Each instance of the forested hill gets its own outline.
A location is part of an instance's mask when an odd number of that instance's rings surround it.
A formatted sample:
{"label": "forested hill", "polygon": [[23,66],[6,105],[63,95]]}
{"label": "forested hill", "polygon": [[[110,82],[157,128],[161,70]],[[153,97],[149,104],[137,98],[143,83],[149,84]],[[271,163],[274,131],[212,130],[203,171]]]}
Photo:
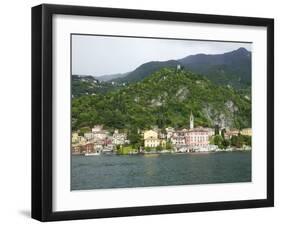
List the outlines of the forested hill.
{"label": "forested hill", "polygon": [[174,68],[163,68],[139,82],[131,84],[120,89],[102,94],[83,96],[72,99],[72,129],[75,130],[86,126],[91,127],[97,124],[103,124],[106,128],[133,129],[138,128],[142,129],[156,126],[163,128],[170,126],[177,128],[184,127],[188,127],[189,116],[191,111],[195,117],[195,126],[213,126],[216,124],[238,128],[251,127],[251,102],[249,98],[230,87],[222,86],[217,85],[203,77],[187,71],[183,70],[178,71]]}
{"label": "forested hill", "polygon": [[237,89],[244,89],[250,87],[251,83],[251,52],[243,48],[239,48],[239,49],[229,52],[221,54],[202,54],[190,55],[182,59],[165,61],[161,62],[157,61],[152,61],[141,65],[133,71],[119,77],[111,80],[120,83],[127,82],[131,83],[140,81],[141,80],[164,67],[175,67],[178,65],[180,65],[189,71],[203,75],[215,83],[221,85],[229,85]]}

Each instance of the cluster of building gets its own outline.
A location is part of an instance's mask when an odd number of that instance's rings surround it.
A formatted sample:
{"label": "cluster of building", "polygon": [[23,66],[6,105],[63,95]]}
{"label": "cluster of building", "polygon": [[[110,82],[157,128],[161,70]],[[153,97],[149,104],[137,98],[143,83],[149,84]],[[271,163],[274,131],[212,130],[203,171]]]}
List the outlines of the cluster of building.
{"label": "cluster of building", "polygon": [[246,136],[252,136],[252,129],[250,128],[245,128],[241,130],[236,129],[232,129],[226,130],[225,134],[224,135],[226,139],[231,139],[232,136],[238,136],[240,134]]}
{"label": "cluster of building", "polygon": [[[139,152],[144,152],[148,149],[155,149],[159,147],[165,150],[168,146],[176,152],[203,152],[214,151],[218,148],[216,145],[210,144],[210,138],[215,135],[215,129],[203,127],[194,127],[194,117],[191,112],[189,120],[189,129],[185,128],[181,129],[167,128],[164,131],[157,128],[143,131],[138,131],[141,135],[143,139],[143,147],[140,148]],[[112,152],[116,151],[116,147],[130,144],[130,142],[127,138],[127,134],[125,132],[121,133],[116,129],[112,134],[100,125],[93,127],[91,132],[83,134],[85,136],[79,136],[77,132],[72,134],[72,150],[73,154],[89,153]],[[252,136],[252,131],[250,127],[242,130],[232,129],[225,130],[224,135],[225,139],[231,139],[232,136],[237,136],[240,134],[250,136]]]}
{"label": "cluster of building", "polygon": [[84,136],[79,136],[78,132],[72,133],[72,153],[75,154],[80,154],[107,152],[112,152],[118,144],[119,145],[125,145],[130,143],[128,139],[127,138],[127,134],[125,133],[121,133],[117,130],[115,130],[113,134],[110,134],[110,132],[104,129],[102,125],[98,125],[93,128],[91,132],[85,133],[84,132]]}
{"label": "cluster of building", "polygon": [[144,131],[144,147],[148,147],[151,148],[159,146],[165,147],[168,141],[177,152],[181,152],[202,151],[211,151],[216,148],[214,145],[210,145],[209,141],[211,137],[215,134],[214,128],[206,128],[200,127],[194,128],[194,117],[191,112],[190,118],[190,122],[189,129],[183,128],[185,129],[175,129],[170,127],[165,129],[165,133],[158,132],[154,130]]}

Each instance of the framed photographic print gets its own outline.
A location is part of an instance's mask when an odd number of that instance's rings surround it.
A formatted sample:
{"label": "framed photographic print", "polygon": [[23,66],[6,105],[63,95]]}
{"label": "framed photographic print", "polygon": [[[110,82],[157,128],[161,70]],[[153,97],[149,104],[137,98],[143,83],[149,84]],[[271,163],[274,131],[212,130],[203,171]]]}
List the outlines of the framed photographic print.
{"label": "framed photographic print", "polygon": [[152,11],[43,4],[32,8],[32,217],[41,221],[47,221],[127,216],[262,207],[274,206],[274,19]]}

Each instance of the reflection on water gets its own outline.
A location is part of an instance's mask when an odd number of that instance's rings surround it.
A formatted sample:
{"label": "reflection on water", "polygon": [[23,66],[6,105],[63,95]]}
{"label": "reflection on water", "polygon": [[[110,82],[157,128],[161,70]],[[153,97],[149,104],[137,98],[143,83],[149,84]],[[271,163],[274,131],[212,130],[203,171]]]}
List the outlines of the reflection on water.
{"label": "reflection on water", "polygon": [[178,185],[199,184],[222,183],[245,182],[251,182],[251,152],[232,152],[230,153],[191,154],[162,154],[140,155],[127,156],[109,155],[91,156],[87,157],[83,156],[72,156],[72,162],[71,185],[72,190],[111,188],[141,187],[148,186],[159,186]]}
{"label": "reflection on water", "polygon": [[151,158],[157,158],[159,157],[159,153],[158,155],[156,154],[152,154],[150,155],[146,155],[143,157],[148,157],[149,159],[148,158],[145,162],[144,160],[145,175],[152,176],[156,174],[157,160],[152,159],[151,161]]}

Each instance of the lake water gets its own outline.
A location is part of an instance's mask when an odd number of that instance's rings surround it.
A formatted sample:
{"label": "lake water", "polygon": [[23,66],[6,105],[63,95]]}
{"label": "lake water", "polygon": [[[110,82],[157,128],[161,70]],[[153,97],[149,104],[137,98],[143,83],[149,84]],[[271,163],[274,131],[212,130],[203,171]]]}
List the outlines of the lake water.
{"label": "lake water", "polygon": [[224,153],[192,154],[170,154],[148,155],[140,155],[120,156],[116,155],[84,156],[72,156],[71,189],[74,190],[114,188],[157,186],[178,185],[201,184],[220,183],[251,182],[251,152],[232,152]]}

